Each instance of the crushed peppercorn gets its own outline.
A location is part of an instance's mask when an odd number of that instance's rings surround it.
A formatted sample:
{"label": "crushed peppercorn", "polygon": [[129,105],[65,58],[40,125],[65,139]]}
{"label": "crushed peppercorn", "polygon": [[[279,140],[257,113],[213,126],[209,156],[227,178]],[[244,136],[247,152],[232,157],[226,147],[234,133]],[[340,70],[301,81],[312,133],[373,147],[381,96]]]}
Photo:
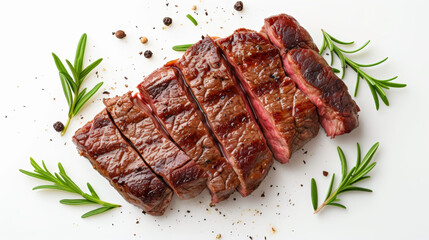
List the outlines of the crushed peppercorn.
{"label": "crushed peppercorn", "polygon": [[234,5],[234,9],[237,11],[242,11],[243,9],[243,2],[241,1],[237,1]]}
{"label": "crushed peppercorn", "polygon": [[53,128],[58,132],[60,132],[64,130],[64,124],[62,122],[58,121],[53,124]]}
{"label": "crushed peppercorn", "polygon": [[172,23],[172,18],[168,17],[166,17],[163,19],[163,23],[167,26],[171,25]]}
{"label": "crushed peppercorn", "polygon": [[148,50],[147,49],[144,53],[144,57],[147,58],[151,58],[153,54],[152,51]]}

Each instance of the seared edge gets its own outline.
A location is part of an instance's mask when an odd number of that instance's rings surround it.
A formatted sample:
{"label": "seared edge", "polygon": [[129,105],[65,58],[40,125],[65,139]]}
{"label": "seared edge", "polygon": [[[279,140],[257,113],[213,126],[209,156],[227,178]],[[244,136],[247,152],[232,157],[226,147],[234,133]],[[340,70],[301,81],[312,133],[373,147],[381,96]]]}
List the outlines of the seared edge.
{"label": "seared edge", "polygon": [[323,57],[313,50],[305,49],[295,49],[288,52],[285,66],[286,70],[295,81],[301,90],[302,89],[317,107],[320,121],[328,136],[333,137],[350,132],[359,125],[358,118],[358,114],[359,108],[355,102],[351,97],[348,91],[347,87],[341,79],[337,77]]}
{"label": "seared edge", "polygon": [[109,117],[107,111],[105,110],[96,115],[93,120],[89,122],[77,131],[73,137],[73,141],[77,147],[79,153],[87,158],[98,172],[107,179],[116,190],[129,202],[144,209],[148,213],[152,215],[162,215],[172,199],[172,192],[168,186],[152,172],[152,171],[144,162],[139,155],[123,138]]}
{"label": "seared edge", "polygon": [[358,114],[359,108],[348,92],[347,86],[335,74],[332,69],[323,58],[318,54],[318,50],[307,31],[291,16],[285,14],[281,14],[266,19],[263,30],[269,37],[271,42],[280,49],[285,69],[287,73],[298,86],[303,93],[308,96],[316,107],[319,115],[319,120],[324,128],[328,136],[332,138],[338,135],[350,132],[358,126]]}
{"label": "seared edge", "polygon": [[225,156],[234,169],[240,181],[238,191],[244,196],[249,195],[253,190],[257,188],[268,172],[272,164],[273,160],[272,155],[260,130],[255,120],[245,97],[231,73],[227,63],[220,54],[220,50],[215,43],[210,37],[206,37],[188,49],[180,60],[175,65],[181,70],[185,81],[206,117],[208,123],[221,146]]}
{"label": "seared edge", "polygon": [[131,96],[131,91],[121,96],[109,99],[105,99],[104,103],[115,124],[126,138],[130,141],[141,155],[145,161],[157,175],[161,176],[166,183],[170,186],[180,199],[187,199],[195,197],[204,190],[207,177],[203,170],[171,141],[159,127],[155,121],[146,105],[138,99]]}
{"label": "seared edge", "polygon": [[163,67],[155,71],[145,78],[143,82],[139,84],[138,88],[143,98],[151,107],[154,113],[172,138],[176,143],[185,153],[208,173],[208,179],[207,184],[212,196],[212,203],[217,203],[228,198],[235,190],[239,183],[237,176],[231,167],[222,156],[210,134],[200,117],[199,111],[192,98],[188,96],[185,88],[178,79],[181,77],[177,70],[171,67]]}
{"label": "seared edge", "polygon": [[289,15],[285,14],[279,14],[265,19],[263,29],[273,44],[281,49],[281,51],[286,51],[297,48],[308,48],[313,50],[317,52],[319,51],[317,47],[309,33],[300,25],[296,19]]}
{"label": "seared edge", "polygon": [[[297,90],[293,81],[285,75],[278,49],[273,46],[265,36],[252,30],[242,29],[238,29],[230,36],[216,41],[222,50],[230,64],[234,67],[236,74],[252,105],[252,107],[264,132],[264,134],[276,159],[282,163],[288,162],[292,152],[317,135],[319,126],[315,108],[307,98],[296,98]],[[308,120],[306,125],[300,124],[298,130],[295,122],[301,122],[303,117],[309,120],[313,120],[313,125]],[[294,104],[300,105],[298,109],[307,114],[307,116],[302,114],[295,115],[296,111]],[[308,107],[308,112],[301,108]]]}

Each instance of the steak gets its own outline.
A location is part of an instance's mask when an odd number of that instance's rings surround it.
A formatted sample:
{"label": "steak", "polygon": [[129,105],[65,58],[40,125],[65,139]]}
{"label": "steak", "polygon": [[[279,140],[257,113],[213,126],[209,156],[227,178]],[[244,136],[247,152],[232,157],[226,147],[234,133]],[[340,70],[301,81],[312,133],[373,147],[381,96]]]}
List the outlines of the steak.
{"label": "steak", "polygon": [[168,206],[173,194],[169,187],[159,178],[153,172],[144,162],[139,155],[123,138],[109,117],[107,111],[103,110],[91,121],[78,130],[73,137],[73,141],[76,145],[80,154],[87,157],[95,169],[110,182],[113,187],[129,202],[144,209],[148,213],[152,215],[162,215]]}
{"label": "steak", "polygon": [[138,99],[131,96],[131,91],[121,96],[104,100],[107,109],[115,124],[122,133],[133,145],[141,155],[145,161],[157,175],[161,176],[164,181],[170,186],[180,199],[187,199],[195,197],[205,189],[205,185],[207,178],[204,170],[200,167],[181,150],[174,144],[157,124],[146,105]]}
{"label": "steak", "polygon": [[285,69],[287,73],[297,85],[299,89],[305,93],[317,108],[320,121],[328,136],[334,138],[335,136],[350,132],[358,126],[358,114],[359,108],[348,92],[347,87],[342,80],[338,78],[323,57],[318,54],[317,49],[310,36],[306,30],[300,26],[294,18],[285,14],[283,14],[265,19],[264,29],[274,45],[280,49]]}
{"label": "steak", "polygon": [[230,36],[216,41],[222,50],[230,64],[234,67],[236,75],[240,81],[241,85],[246,93],[248,98],[257,117],[274,157],[281,163],[287,163],[292,153],[303,146],[304,144],[317,135],[319,128],[318,118],[315,106],[311,102],[301,91],[296,88],[295,84],[285,73],[282,64],[278,49],[272,45],[266,37],[261,34],[251,30],[243,29],[238,29]]}
{"label": "steak", "polygon": [[168,133],[180,148],[208,174],[207,186],[210,191],[212,198],[212,203],[217,203],[228,198],[235,190],[239,183],[237,176],[232,168],[222,156],[211,135],[203,122],[203,117],[198,111],[198,107],[193,101],[192,97],[188,95],[178,70],[172,67],[164,67],[155,71],[143,80],[138,87],[143,98],[151,107],[154,113]]}
{"label": "steak", "polygon": [[210,37],[205,37],[204,39],[190,47],[176,64],[183,74],[186,83],[204,114],[208,123],[220,145],[226,158],[232,166],[240,181],[238,189],[242,196],[246,196],[256,189],[267,174],[273,162],[272,154],[269,149],[263,135],[256,122],[246,99],[230,70],[217,45]]}

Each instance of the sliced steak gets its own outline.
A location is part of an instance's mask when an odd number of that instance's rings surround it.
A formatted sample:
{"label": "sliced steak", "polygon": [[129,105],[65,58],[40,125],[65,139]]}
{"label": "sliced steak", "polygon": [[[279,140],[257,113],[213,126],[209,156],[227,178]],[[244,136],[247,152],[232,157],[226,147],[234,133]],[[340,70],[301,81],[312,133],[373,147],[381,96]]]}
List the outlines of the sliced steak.
{"label": "sliced steak", "polygon": [[139,155],[123,138],[109,117],[107,111],[104,110],[91,121],[78,130],[73,137],[73,141],[76,145],[80,154],[89,159],[94,168],[103,176],[110,181],[111,185],[128,201],[133,204],[144,209],[148,213],[152,215],[162,215],[168,206],[173,194],[169,187],[159,178],[153,172],[144,162]]}
{"label": "sliced steak", "polygon": [[126,138],[130,141],[141,155],[145,161],[157,175],[161,176],[166,183],[170,186],[180,199],[188,199],[196,196],[204,190],[207,177],[203,170],[171,141],[157,124],[152,117],[150,111],[144,103],[140,100],[131,96],[131,91],[121,96],[104,100],[107,109],[115,124]]}
{"label": "sliced steak", "polygon": [[206,37],[188,49],[183,56],[176,64],[183,74],[184,79],[205,115],[208,123],[221,146],[225,156],[234,169],[240,181],[238,191],[244,196],[248,195],[257,188],[268,172],[273,162],[273,158],[261,131],[253,116],[250,108],[244,95],[233,76],[226,61],[223,58],[217,45],[210,37]]}
{"label": "sliced steak", "polygon": [[144,80],[138,87],[145,101],[150,105],[156,116],[172,138],[185,153],[208,173],[208,178],[207,185],[212,197],[212,203],[217,203],[228,198],[235,190],[239,183],[237,176],[232,168],[222,156],[211,135],[203,122],[204,120],[199,112],[198,107],[193,101],[192,97],[187,94],[186,90],[178,70],[172,67],[163,67],[155,71],[147,77]]}
{"label": "sliced steak", "polygon": [[265,23],[263,29],[268,36],[272,43],[283,51],[298,48],[308,48],[318,52],[319,51],[317,47],[309,33],[299,24],[295,18],[286,14],[280,14],[265,19]]}
{"label": "sliced steak", "polygon": [[306,96],[301,91],[297,89],[294,82],[285,74],[279,52],[277,48],[273,46],[267,38],[261,34],[251,30],[243,29],[238,29],[230,36],[216,41],[222,50],[229,62],[234,68],[237,76],[251,103],[271,150],[278,161],[282,163],[287,163],[292,153],[303,146],[304,144],[317,135],[319,126],[316,108]]}
{"label": "sliced steak", "polygon": [[358,114],[359,108],[348,92],[347,86],[335,74],[332,69],[323,58],[318,54],[317,49],[310,36],[306,30],[300,26],[294,18],[285,14],[266,18],[264,28],[272,43],[280,49],[285,69],[287,73],[297,85],[299,89],[305,93],[316,106],[318,111],[320,121],[328,136],[334,138],[335,136],[350,132],[358,126]]}

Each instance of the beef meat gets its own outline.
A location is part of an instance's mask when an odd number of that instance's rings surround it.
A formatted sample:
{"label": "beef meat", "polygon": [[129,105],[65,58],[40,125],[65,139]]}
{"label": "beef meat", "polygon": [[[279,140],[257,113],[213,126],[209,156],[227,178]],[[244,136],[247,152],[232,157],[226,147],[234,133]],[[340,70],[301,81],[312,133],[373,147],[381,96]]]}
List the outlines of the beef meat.
{"label": "beef meat", "polygon": [[107,111],[104,110],[91,121],[78,130],[73,137],[73,141],[76,145],[80,154],[88,158],[95,169],[103,176],[110,181],[111,185],[128,201],[133,204],[144,209],[148,213],[152,215],[162,215],[168,206],[173,194],[170,188],[159,178],[155,175],[152,171],[144,162],[139,155],[123,138],[109,117]]}
{"label": "beef meat", "polygon": [[217,45],[210,37],[205,37],[204,39],[195,44],[186,51],[184,55],[176,64],[183,74],[185,81],[206,117],[208,123],[221,146],[224,154],[238,176],[240,183],[237,190],[244,196],[248,195],[259,186],[260,182],[265,178],[273,162],[273,158],[261,131],[255,120],[250,108],[244,95],[233,76],[226,61],[223,58]]}
{"label": "beef meat", "polygon": [[298,23],[296,19],[289,15],[285,14],[279,14],[265,19],[263,30],[268,36],[272,43],[276,46],[282,51],[286,51],[297,48],[308,48],[318,52],[319,51],[317,47],[309,33]]}
{"label": "beef meat", "polygon": [[272,43],[280,49],[285,69],[287,73],[297,85],[299,89],[305,93],[317,108],[320,121],[328,136],[334,138],[335,136],[350,132],[358,126],[358,114],[359,108],[348,92],[347,86],[335,74],[332,69],[323,58],[318,53],[316,47],[307,31],[299,25],[295,19],[285,14],[276,16],[265,19],[264,29],[269,37]]}
{"label": "beef meat", "polygon": [[162,177],[165,182],[170,186],[180,199],[188,199],[196,196],[204,190],[207,177],[203,170],[170,140],[154,120],[149,109],[141,100],[132,97],[131,91],[121,96],[104,100],[107,109],[115,124],[122,133],[133,145],[156,174]]}
{"label": "beef meat", "polygon": [[294,82],[285,74],[278,49],[272,45],[266,37],[261,34],[251,30],[243,29],[238,29],[230,36],[216,41],[222,50],[230,64],[234,67],[237,76],[250,101],[272,152],[275,158],[282,163],[287,163],[292,153],[303,146],[307,142],[316,136],[318,132],[319,126],[316,108],[306,96],[301,91],[297,89]]}
{"label": "beef meat", "polygon": [[138,87],[143,98],[151,107],[155,115],[178,146],[193,160],[205,170],[208,175],[207,187],[210,191],[212,198],[212,203],[217,203],[228,198],[235,190],[239,183],[237,176],[232,168],[222,156],[214,140],[205,125],[197,106],[193,101],[192,97],[187,94],[186,89],[183,85],[183,80],[179,80],[181,77],[177,69],[170,67],[164,67],[155,71],[147,77],[144,80]]}

